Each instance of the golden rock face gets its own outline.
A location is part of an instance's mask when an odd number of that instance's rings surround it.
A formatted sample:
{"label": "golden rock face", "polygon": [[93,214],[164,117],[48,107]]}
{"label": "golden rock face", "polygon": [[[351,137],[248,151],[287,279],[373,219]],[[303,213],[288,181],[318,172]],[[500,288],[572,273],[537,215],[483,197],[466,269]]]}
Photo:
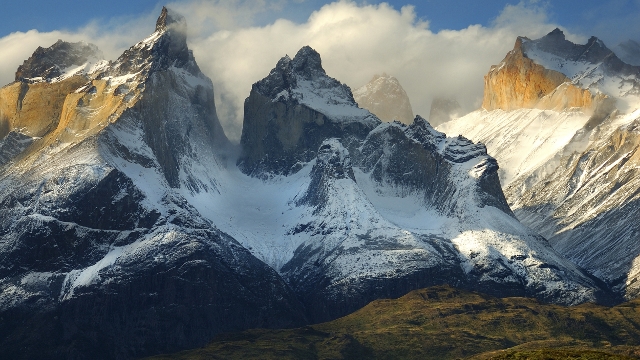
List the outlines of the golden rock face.
{"label": "golden rock face", "polygon": [[58,82],[41,82],[37,83],[15,82],[0,89],[0,139],[13,130],[37,139],[21,156],[24,162],[30,155],[36,153],[44,148],[60,143],[77,143],[90,136],[94,135],[110,123],[118,119],[124,110],[133,105],[140,91],[137,89],[129,90],[127,84],[114,83],[110,80],[91,80],[84,75],[72,77]]}
{"label": "golden rock face", "polygon": [[544,68],[525,56],[522,49],[522,39],[518,38],[513,50],[509,52],[503,61],[497,66],[493,66],[485,78],[484,96],[482,107],[487,110],[501,109],[506,111],[523,108],[534,108],[554,110],[558,111],[575,108],[591,109],[594,105],[594,97],[589,90],[582,89],[572,84],[570,79],[560,72]]}
{"label": "golden rock face", "polygon": [[14,82],[0,89],[0,139],[13,130],[18,130],[27,135],[34,137],[42,137],[57,128],[65,101],[67,96],[88,80],[83,76],[75,76],[60,82],[54,83],[45,82],[32,84],[21,82]]}

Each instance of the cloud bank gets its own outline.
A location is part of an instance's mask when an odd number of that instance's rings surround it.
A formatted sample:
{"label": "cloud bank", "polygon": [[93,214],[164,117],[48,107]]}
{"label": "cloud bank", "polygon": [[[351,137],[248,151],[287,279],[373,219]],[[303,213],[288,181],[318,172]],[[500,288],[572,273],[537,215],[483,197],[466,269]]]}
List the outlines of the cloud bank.
{"label": "cloud bank", "polygon": [[[303,23],[276,17],[287,6],[287,0],[229,1],[202,1],[186,0],[169,5],[186,16],[189,26],[189,43],[202,70],[214,83],[219,116],[226,133],[233,140],[238,140],[241,132],[244,99],[248,96],[253,83],[266,76],[284,54],[292,56],[304,45],[309,45],[320,52],[326,72],[354,89],[365,84],[377,73],[385,72],[396,77],[408,93],[414,110],[418,115],[428,116],[433,97],[455,98],[467,112],[481,105],[484,76],[492,64],[497,64],[513,46],[517,35],[538,38],[558,26],[549,21],[546,8],[536,2],[507,5],[490,26],[473,25],[461,30],[446,30],[435,33],[430,30],[428,21],[418,19],[411,5],[396,10],[388,4],[369,5],[343,0],[328,4],[315,11]],[[16,67],[39,46],[51,46],[59,37],[68,41],[85,40],[97,44],[111,60],[152,31],[157,10],[143,19],[113,26],[91,24],[73,33],[32,31],[25,33],[15,33],[0,39],[3,55],[0,59],[0,80],[4,85],[12,80]],[[563,30],[571,40],[584,42],[586,38]],[[270,17],[277,19],[265,25],[256,25]]]}

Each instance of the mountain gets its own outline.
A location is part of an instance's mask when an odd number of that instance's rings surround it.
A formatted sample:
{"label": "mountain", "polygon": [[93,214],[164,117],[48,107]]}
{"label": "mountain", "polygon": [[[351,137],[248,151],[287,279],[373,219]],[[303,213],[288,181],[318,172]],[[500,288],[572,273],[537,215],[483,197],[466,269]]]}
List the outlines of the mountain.
{"label": "mountain", "polygon": [[[344,315],[379,297],[396,297],[418,286],[448,283],[501,295],[527,295],[550,301],[571,304],[594,300],[601,295],[596,284],[577,268],[553,251],[546,241],[517,222],[508,206],[500,188],[495,160],[487,155],[485,147],[461,137],[449,138],[434,129],[419,115],[409,127],[398,122],[382,123],[367,111],[359,108],[347,88],[327,75],[322,68],[319,54],[304,46],[293,59],[283,57],[269,75],[255,84],[245,103],[245,119],[241,141],[243,152],[238,162],[240,169],[252,178],[232,181],[250,190],[252,199],[241,200],[248,210],[230,214],[227,224],[219,226],[281,273],[308,307],[312,321],[322,321]],[[220,194],[235,194],[223,203],[238,202],[234,191],[226,190]]]}
{"label": "mountain", "polygon": [[633,40],[629,39],[618,44],[614,49],[614,52],[619,56],[621,60],[630,65],[640,66],[640,44]]}
{"label": "mountain", "polygon": [[106,62],[102,53],[95,45],[83,42],[74,43],[70,43],[59,40],[49,48],[38,47],[31,57],[24,62],[23,65],[19,66],[16,72],[15,80],[29,83],[42,82],[53,82],[60,81],[75,75],[85,75],[89,73],[94,72],[101,66],[105,66]]}
{"label": "mountain", "polygon": [[406,124],[411,124],[414,117],[409,98],[405,91],[395,77],[383,73],[382,75],[375,75],[370,82],[355,90],[353,94],[355,100],[359,106],[370,111],[383,121],[388,122],[396,120]]}
{"label": "mountain", "polygon": [[547,238],[556,250],[601,279],[622,296],[633,299],[639,292],[635,284],[639,272],[635,259],[640,253],[635,245],[638,231],[634,220],[637,213],[635,204],[638,186],[634,180],[636,144],[635,124],[640,116],[637,110],[639,92],[640,68],[623,62],[597,38],[593,37],[583,46],[567,41],[562,32],[557,29],[540,39],[518,38],[514,48],[499,65],[493,67],[485,78],[484,108],[440,127],[444,131],[463,134],[476,141],[486,141],[488,151],[497,158],[502,170],[500,174],[506,197],[518,219]]}
{"label": "mountain", "polygon": [[213,150],[225,146],[226,139],[216,116],[211,81],[201,73],[186,43],[186,23],[182,16],[164,8],[153,34],[124,52],[118,59],[88,72],[53,72],[49,69],[63,69],[80,64],[77,49],[96,49],[92,46],[57,42],[51,48],[38,50],[18,71],[18,81],[1,89],[3,164],[0,170],[0,318],[0,337],[4,356],[15,358],[128,358],[202,345],[216,333],[255,327],[283,327],[307,322],[301,304],[278,274],[196,212],[183,195],[217,191],[215,172],[222,171],[224,160]]}
{"label": "mountain", "polygon": [[255,83],[245,103],[245,114],[239,152],[227,139],[217,117],[212,82],[200,70],[186,40],[186,20],[180,15],[164,7],[153,34],[125,51],[117,60],[87,65],[99,54],[93,45],[60,43],[38,51],[19,68],[17,81],[0,89],[0,260],[0,346],[10,358],[130,358],[201,346],[216,334],[254,328],[281,328],[334,319],[348,314],[381,297],[399,297],[416,288],[446,283],[499,296],[526,296],[561,304],[614,300],[600,282],[557,253],[545,239],[516,220],[499,184],[498,164],[483,145],[461,137],[447,137],[418,115],[410,125],[383,121],[358,106],[349,87],[325,73],[319,53],[305,45],[293,58],[283,57],[265,78]]}

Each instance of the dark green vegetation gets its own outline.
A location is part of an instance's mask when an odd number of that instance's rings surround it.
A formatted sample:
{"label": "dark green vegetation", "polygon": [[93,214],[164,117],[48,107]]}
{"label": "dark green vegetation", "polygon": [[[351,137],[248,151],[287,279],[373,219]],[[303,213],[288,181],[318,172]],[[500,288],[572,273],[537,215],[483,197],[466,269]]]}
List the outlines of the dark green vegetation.
{"label": "dark green vegetation", "polygon": [[460,358],[487,359],[619,359],[640,358],[640,299],[612,307],[606,307],[590,304],[571,307],[543,304],[529,298],[507,298],[501,299],[443,286],[414,291],[398,299],[374,301],[355,313],[330,322],[296,329],[280,330],[252,330],[235,334],[220,335],[204,348],[171,355],[159,356],[152,359],[456,359]]}

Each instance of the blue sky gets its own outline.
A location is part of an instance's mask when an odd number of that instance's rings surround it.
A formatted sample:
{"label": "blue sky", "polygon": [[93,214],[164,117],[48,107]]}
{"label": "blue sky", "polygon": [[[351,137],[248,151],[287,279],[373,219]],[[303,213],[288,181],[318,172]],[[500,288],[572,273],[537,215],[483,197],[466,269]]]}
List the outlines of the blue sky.
{"label": "blue sky", "polygon": [[[35,29],[41,31],[64,30],[74,30],[83,26],[92,21],[98,21],[104,24],[118,20],[136,18],[147,14],[155,10],[165,2],[154,0],[113,0],[109,1],[47,0],[23,0],[4,2],[0,16],[0,37],[16,31],[24,31]],[[620,37],[619,33],[627,31],[631,38],[640,37],[637,27],[634,23],[640,18],[640,0],[555,0],[555,1],[533,1],[546,8],[550,19],[576,32],[598,35],[602,37]],[[385,1],[397,9],[409,4],[414,5],[418,17],[430,21],[430,29],[435,32],[444,29],[462,29],[472,24],[489,25],[507,4],[517,5],[520,1],[488,0],[467,0],[457,1],[435,0],[409,1],[403,0]],[[306,20],[310,13],[331,1],[323,0],[288,1],[279,11],[274,11],[261,18],[262,22],[269,22],[278,17],[283,17],[300,22]],[[376,4],[382,1],[369,0],[365,3]],[[229,0],[225,2],[231,3],[235,0]]]}

